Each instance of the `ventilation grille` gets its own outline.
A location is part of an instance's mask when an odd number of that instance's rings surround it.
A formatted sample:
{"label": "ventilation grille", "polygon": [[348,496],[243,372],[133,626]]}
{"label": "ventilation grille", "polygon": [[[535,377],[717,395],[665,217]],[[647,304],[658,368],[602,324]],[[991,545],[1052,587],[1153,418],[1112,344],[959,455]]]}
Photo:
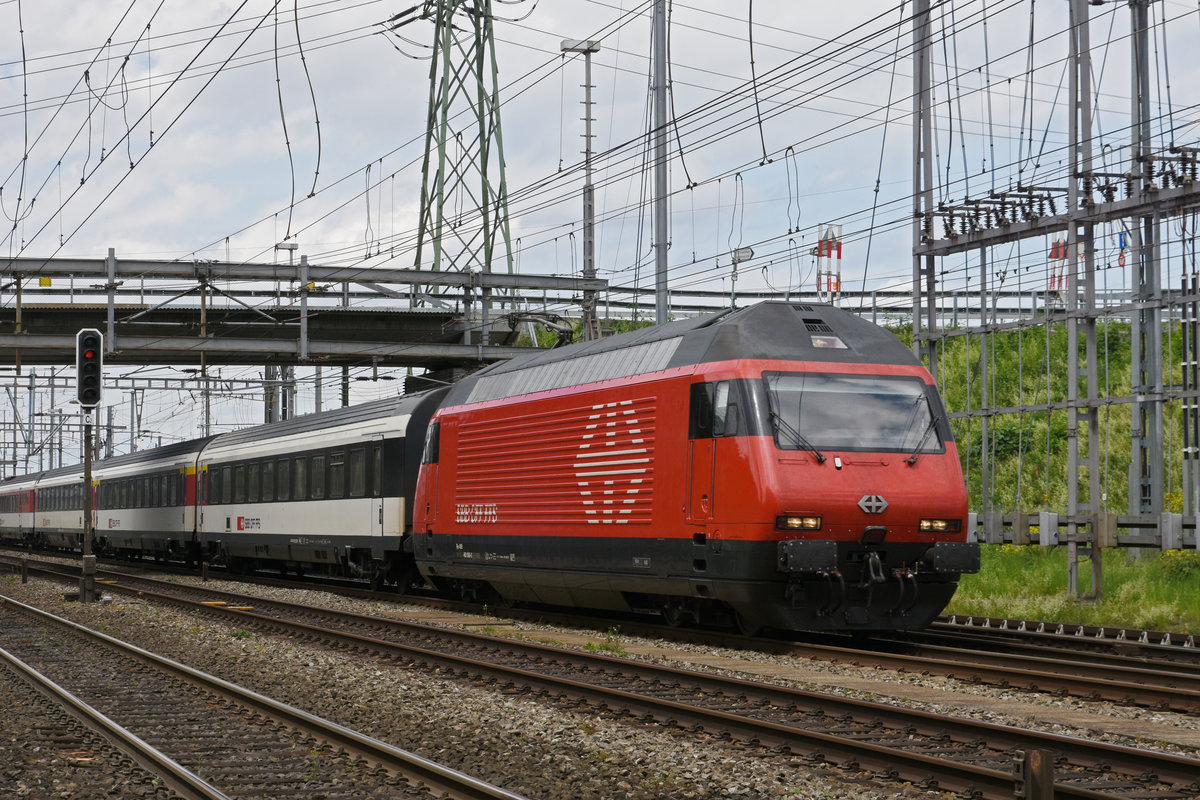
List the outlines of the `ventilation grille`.
{"label": "ventilation grille", "polygon": [[808,305],[793,305],[793,308],[798,311],[801,312],[811,313],[813,310],[812,306]]}
{"label": "ventilation grille", "polygon": [[804,321],[806,328],[809,332],[828,333],[833,333],[833,329],[821,319],[815,318],[805,318]]}

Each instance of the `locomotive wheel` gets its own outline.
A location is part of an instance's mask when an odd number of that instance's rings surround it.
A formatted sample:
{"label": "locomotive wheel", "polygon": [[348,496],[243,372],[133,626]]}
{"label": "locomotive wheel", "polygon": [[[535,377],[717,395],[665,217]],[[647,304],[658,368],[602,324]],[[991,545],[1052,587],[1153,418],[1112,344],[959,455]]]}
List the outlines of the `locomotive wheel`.
{"label": "locomotive wheel", "polygon": [[672,628],[678,628],[683,626],[688,618],[689,614],[684,608],[682,603],[677,600],[672,600],[664,603],[660,610],[661,615],[665,623]]}
{"label": "locomotive wheel", "polygon": [[763,630],[760,624],[751,622],[745,618],[741,612],[734,611],[734,620],[737,630],[743,635],[749,637],[757,636]]}

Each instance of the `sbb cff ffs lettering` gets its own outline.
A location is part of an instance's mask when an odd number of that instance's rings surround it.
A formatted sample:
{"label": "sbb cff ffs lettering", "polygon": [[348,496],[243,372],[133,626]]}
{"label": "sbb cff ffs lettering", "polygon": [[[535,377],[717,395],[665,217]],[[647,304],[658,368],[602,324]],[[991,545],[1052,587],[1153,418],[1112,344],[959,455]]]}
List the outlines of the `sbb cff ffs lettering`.
{"label": "sbb cff ffs lettering", "polygon": [[93,329],[84,329],[78,332],[76,341],[77,399],[82,408],[94,408],[100,404],[102,393],[103,346],[103,336],[100,331]]}

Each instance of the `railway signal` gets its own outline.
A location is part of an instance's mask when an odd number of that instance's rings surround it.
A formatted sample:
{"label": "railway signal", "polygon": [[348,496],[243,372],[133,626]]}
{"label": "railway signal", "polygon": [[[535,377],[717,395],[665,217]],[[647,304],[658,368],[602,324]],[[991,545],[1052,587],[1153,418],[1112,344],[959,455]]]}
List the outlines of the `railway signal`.
{"label": "railway signal", "polygon": [[79,405],[86,409],[92,409],[99,405],[102,393],[103,349],[103,336],[98,329],[83,329],[78,332],[76,342],[77,398]]}

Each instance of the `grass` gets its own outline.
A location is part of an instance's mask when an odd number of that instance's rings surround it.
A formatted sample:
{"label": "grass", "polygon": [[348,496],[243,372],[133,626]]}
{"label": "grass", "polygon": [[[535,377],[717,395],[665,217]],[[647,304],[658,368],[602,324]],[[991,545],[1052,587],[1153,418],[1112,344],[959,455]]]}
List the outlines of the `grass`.
{"label": "grass", "polygon": [[[946,613],[1175,631],[1200,632],[1200,552],[1146,550],[1141,558],[1123,548],[1103,551],[1103,589],[1100,601],[1074,600],[1067,596],[1067,553],[1065,547],[1046,548],[1005,545],[983,545],[981,573],[964,576]],[[1091,562],[1080,560],[1080,592],[1091,592]]]}

